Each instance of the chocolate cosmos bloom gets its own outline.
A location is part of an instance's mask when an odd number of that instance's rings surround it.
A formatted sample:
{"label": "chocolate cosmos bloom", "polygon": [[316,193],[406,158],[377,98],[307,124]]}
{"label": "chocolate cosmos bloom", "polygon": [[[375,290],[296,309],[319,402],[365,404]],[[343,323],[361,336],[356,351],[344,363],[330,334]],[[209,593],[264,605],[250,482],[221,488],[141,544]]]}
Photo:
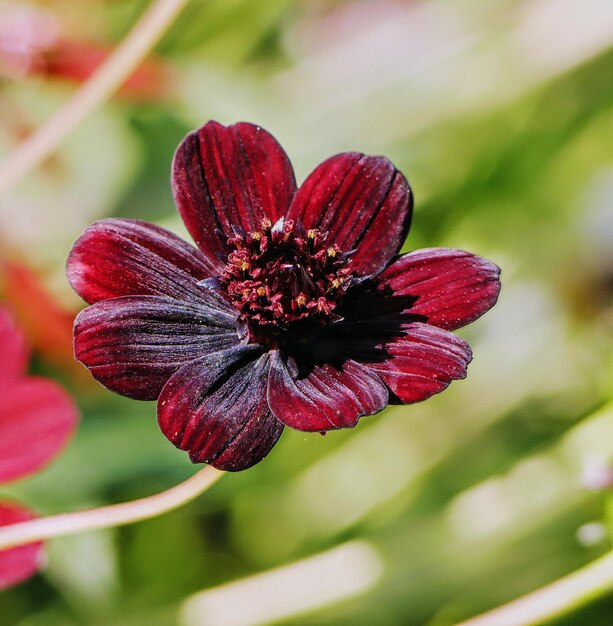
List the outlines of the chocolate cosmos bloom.
{"label": "chocolate cosmos bloom", "polygon": [[324,431],[355,426],[361,416],[378,413],[390,402],[411,403],[424,400],[464,376],[472,354],[468,345],[449,331],[474,321],[495,303],[499,290],[499,269],[487,260],[457,249],[425,249],[396,257],[408,231],[413,199],[407,181],[388,159],[353,152],[335,155],[317,167],[298,190],[290,160],[275,139],[262,128],[245,122],[226,127],[211,121],[182,141],[173,160],[172,183],[176,205],[198,249],[162,228],[137,220],[105,219],[90,226],[75,244],[66,267],[71,286],[90,304],[75,321],[75,354],[101,384],[120,394],[142,400],[158,400],[158,421],[165,436],[194,460],[227,470],[242,470],[260,461],[276,443],[285,425],[304,431]]}

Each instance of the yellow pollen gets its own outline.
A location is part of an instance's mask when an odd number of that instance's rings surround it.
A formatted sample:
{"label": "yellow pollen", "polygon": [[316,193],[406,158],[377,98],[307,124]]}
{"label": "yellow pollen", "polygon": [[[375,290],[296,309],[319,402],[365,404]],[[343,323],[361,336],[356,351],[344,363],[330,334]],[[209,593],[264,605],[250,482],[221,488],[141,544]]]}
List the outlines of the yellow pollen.
{"label": "yellow pollen", "polygon": [[247,272],[250,268],[250,266],[248,262],[244,261],[242,261],[239,267],[239,269],[243,272]]}
{"label": "yellow pollen", "polygon": [[330,258],[335,258],[337,254],[336,248],[330,247],[328,248],[327,249],[327,256]]}
{"label": "yellow pollen", "polygon": [[264,287],[261,287],[257,288],[256,292],[259,297],[265,297],[266,295],[266,290]]}
{"label": "yellow pollen", "polygon": [[258,231],[255,231],[251,236],[252,240],[256,241],[260,241],[262,237],[262,233]]}
{"label": "yellow pollen", "polygon": [[306,303],[306,299],[305,296],[301,295],[300,295],[296,297],[295,301],[298,307],[302,308],[305,307]]}
{"label": "yellow pollen", "polygon": [[317,232],[316,234],[316,230],[312,229],[310,229],[307,231],[307,235],[308,239],[315,239]]}
{"label": "yellow pollen", "polygon": [[270,230],[272,227],[272,223],[270,219],[266,218],[264,218],[261,223],[262,229],[265,231]]}

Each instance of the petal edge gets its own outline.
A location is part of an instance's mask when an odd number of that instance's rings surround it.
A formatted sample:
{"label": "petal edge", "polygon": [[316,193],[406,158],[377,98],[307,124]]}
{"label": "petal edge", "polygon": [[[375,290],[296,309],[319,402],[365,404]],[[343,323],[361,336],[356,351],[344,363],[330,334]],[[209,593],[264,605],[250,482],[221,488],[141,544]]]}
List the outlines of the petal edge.
{"label": "petal edge", "polygon": [[472,359],[472,352],[469,345],[460,338],[445,330],[423,323],[414,323],[406,325],[403,335],[382,344],[389,357],[368,364],[369,368],[377,373],[399,401],[404,404],[420,402],[446,389],[452,381],[465,378],[468,365]]}
{"label": "petal edge", "polygon": [[142,400],[155,400],[170,377],[185,364],[209,354],[224,350],[239,343],[234,317],[217,308],[215,300],[209,308],[205,302],[193,303],[160,296],[126,296],[96,303],[85,309],[76,317],[74,329],[75,358],[84,364],[101,384],[120,395]]}
{"label": "petal edge", "polygon": [[264,458],[276,443],[284,427],[271,413],[266,396],[269,354],[262,354],[259,348],[251,344],[230,349],[206,359],[195,361],[181,368],[168,382],[163,389],[158,402],[158,421],[163,434],[177,447],[188,452],[193,463],[208,463],[219,469],[230,471],[238,471],[249,468]]}
{"label": "petal edge", "polygon": [[351,262],[352,270],[362,276],[374,275],[380,272],[401,247],[408,232],[412,213],[413,197],[408,181],[390,160],[379,156],[369,156],[355,152],[337,154],[323,162],[309,175],[296,194],[289,211],[288,218],[301,221],[306,228],[316,228],[329,232],[328,242],[338,245],[345,253],[355,249]]}
{"label": "petal edge", "polygon": [[202,291],[197,285],[198,281],[211,276],[214,269],[201,252],[171,232],[153,224],[137,220],[110,218],[91,224],[75,243],[67,260],[66,273],[71,286],[89,304],[107,299],[129,295],[155,295],[170,296],[190,300],[198,300]]}
{"label": "petal edge", "polygon": [[293,376],[283,358],[278,352],[272,358],[268,389],[268,400],[272,411],[277,418],[286,425],[298,430],[313,432],[355,427],[361,416],[376,414],[388,404],[388,393],[379,376],[368,368],[351,360],[346,360],[339,368],[328,364],[313,366],[310,372],[304,377]]}
{"label": "petal edge", "polygon": [[[488,260],[463,250],[440,248],[418,250],[398,257],[376,279],[376,289],[383,293],[389,290],[391,298],[382,300],[382,305],[393,301],[410,300],[410,306],[404,309],[405,313],[421,318],[429,324],[448,330],[454,330],[473,322],[486,312],[496,303],[500,290],[500,269]],[[371,303],[359,310],[367,317],[376,316],[382,311]]]}
{"label": "petal edge", "polygon": [[286,153],[274,137],[259,126],[243,122],[227,126],[211,120],[203,127],[188,134],[178,147],[172,164],[172,185],[175,202],[186,226],[197,245],[219,271],[224,265],[220,258],[225,258],[230,251],[226,240],[234,235],[233,228],[240,228],[246,231],[256,230],[265,216],[274,223],[286,214],[296,189],[294,172]]}
{"label": "petal edge", "polygon": [[11,481],[33,473],[48,464],[64,447],[75,429],[78,419],[77,409],[72,399],[66,391],[52,381],[36,377],[23,377],[11,381],[9,386],[2,388],[2,404],[0,408],[0,483]]}

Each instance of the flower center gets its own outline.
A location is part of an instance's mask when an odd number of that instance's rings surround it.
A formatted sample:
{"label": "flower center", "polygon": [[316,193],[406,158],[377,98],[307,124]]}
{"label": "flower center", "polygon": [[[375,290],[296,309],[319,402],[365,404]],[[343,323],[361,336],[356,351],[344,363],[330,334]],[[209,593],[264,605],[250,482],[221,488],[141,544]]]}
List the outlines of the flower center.
{"label": "flower center", "polygon": [[337,245],[326,245],[327,234],[315,229],[305,231],[300,223],[296,224],[291,220],[280,219],[273,227],[269,219],[264,219],[259,230],[245,234],[237,234],[227,241],[235,250],[229,254],[226,267],[219,281],[240,314],[240,319],[248,325],[251,335],[259,340],[263,334],[273,336],[299,322],[309,321],[320,326],[334,320],[334,309],[351,283],[347,254],[343,254]]}

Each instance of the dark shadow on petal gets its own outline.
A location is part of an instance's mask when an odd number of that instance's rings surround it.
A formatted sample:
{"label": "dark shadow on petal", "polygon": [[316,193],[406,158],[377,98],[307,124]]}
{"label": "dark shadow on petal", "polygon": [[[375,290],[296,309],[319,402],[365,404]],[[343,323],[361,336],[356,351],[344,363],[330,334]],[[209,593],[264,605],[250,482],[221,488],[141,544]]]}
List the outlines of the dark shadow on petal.
{"label": "dark shadow on petal", "polygon": [[392,318],[402,323],[419,322],[427,322],[427,316],[411,313],[410,309],[418,302],[420,296],[413,294],[398,294],[388,285],[378,284],[375,279],[368,279],[353,287],[347,294],[344,300],[337,310],[338,314],[345,320],[364,320],[376,318]]}
{"label": "dark shadow on petal", "polygon": [[281,349],[296,363],[296,378],[304,378],[318,365],[329,365],[342,372],[344,361],[353,360],[365,363],[383,362],[390,357],[386,345],[403,336],[407,325],[413,323],[426,321],[425,317],[407,312],[417,299],[412,296],[396,296],[388,286],[377,289],[373,281],[366,281],[352,288],[343,304],[339,309],[340,320],[325,326],[295,326],[283,338]]}
{"label": "dark shadow on petal", "polygon": [[268,401],[273,414],[283,423],[293,428],[304,431],[315,432],[354,427],[362,416],[375,414],[384,408],[388,401],[388,391],[378,374],[365,365],[352,360],[345,360],[340,368],[336,368],[329,364],[316,365],[305,375],[296,376],[291,358],[286,358],[278,352],[273,352],[268,387]]}
{"label": "dark shadow on petal", "polygon": [[[287,335],[283,351],[288,357],[284,375],[275,372],[277,382],[293,394],[295,403],[303,402],[302,412],[277,392],[275,396],[276,415],[288,425],[304,430],[325,429],[343,427],[355,423],[355,412],[344,411],[342,403],[335,403],[322,388],[324,381],[350,377],[355,364],[375,374],[389,389],[389,401],[396,403],[409,403],[418,402],[444,390],[452,381],[463,378],[471,358],[470,348],[464,341],[445,330],[424,322],[425,316],[412,313],[412,308],[420,299],[412,295],[394,293],[390,287],[370,281],[355,287],[348,296],[339,312],[344,318],[325,327],[295,329]],[[323,407],[336,407],[334,413],[320,408]],[[324,417],[333,424],[327,426]],[[337,390],[335,396],[344,397]]]}
{"label": "dark shadow on petal", "polygon": [[[449,330],[454,330],[475,321],[495,304],[500,291],[500,269],[488,260],[462,250],[441,248],[418,250],[398,257],[379,275],[374,280],[380,290],[388,288],[394,294],[394,298],[402,296],[416,298],[410,306],[410,313],[421,315],[428,324]],[[358,306],[360,316],[368,312]]]}
{"label": "dark shadow on petal", "polygon": [[472,353],[468,344],[448,331],[426,324],[414,323],[406,326],[403,336],[386,344],[386,349],[390,356],[383,361],[367,363],[368,367],[378,374],[391,391],[393,401],[405,403],[418,402],[444,390],[452,381],[464,378],[466,374],[466,369],[472,357]]}

